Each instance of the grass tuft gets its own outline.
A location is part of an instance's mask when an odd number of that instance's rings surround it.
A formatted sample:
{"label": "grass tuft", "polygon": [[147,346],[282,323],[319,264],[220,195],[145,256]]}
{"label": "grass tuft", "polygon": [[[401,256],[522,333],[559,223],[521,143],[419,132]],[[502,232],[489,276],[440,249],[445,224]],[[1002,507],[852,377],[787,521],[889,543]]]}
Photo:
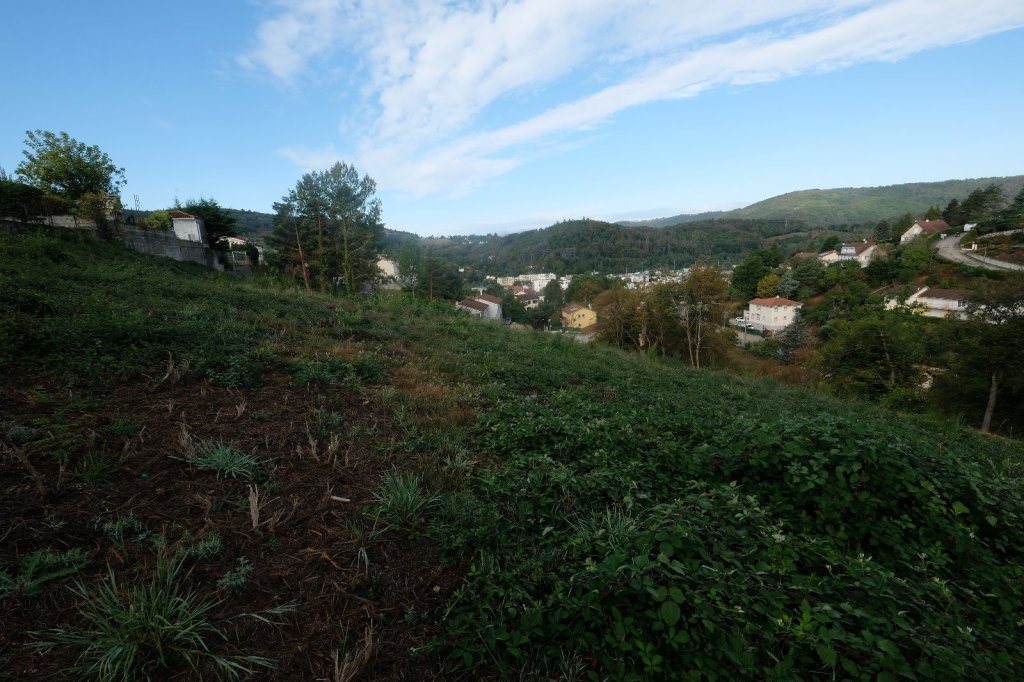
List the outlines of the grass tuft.
{"label": "grass tuft", "polygon": [[232,446],[219,442],[214,443],[206,443],[199,446],[197,454],[187,460],[202,469],[217,471],[217,475],[234,478],[240,476],[251,480],[257,478],[263,468],[263,462],[253,454],[244,452]]}
{"label": "grass tuft", "polygon": [[79,628],[59,628],[36,634],[42,639],[35,645],[45,653],[57,647],[69,647],[77,652],[77,661],[67,670],[73,677],[106,680],[162,679],[174,671],[187,672],[192,677],[234,680],[253,673],[257,668],[273,668],[273,662],[264,657],[248,655],[222,655],[214,652],[215,643],[229,639],[222,625],[211,620],[210,615],[223,601],[205,597],[187,587],[189,572],[183,570],[183,557],[171,557],[161,554],[158,558],[154,576],[146,583],[127,589],[123,588],[111,569],[105,581],[91,590],[79,581],[74,591],[82,602],[80,612],[85,624]]}
{"label": "grass tuft", "polygon": [[433,506],[439,499],[436,494],[428,494],[422,489],[420,477],[415,474],[402,474],[395,472],[389,472],[385,476],[381,486],[373,494],[373,498],[377,504],[380,515],[393,524],[405,527],[412,527],[418,522],[423,512]]}

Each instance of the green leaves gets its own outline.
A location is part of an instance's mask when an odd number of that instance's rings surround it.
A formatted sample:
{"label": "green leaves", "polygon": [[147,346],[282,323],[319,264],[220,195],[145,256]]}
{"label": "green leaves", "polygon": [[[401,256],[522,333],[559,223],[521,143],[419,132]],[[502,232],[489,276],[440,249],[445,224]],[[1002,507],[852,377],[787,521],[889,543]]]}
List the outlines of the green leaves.
{"label": "green leaves", "polygon": [[89,146],[76,140],[63,131],[58,134],[48,131],[37,130],[26,132],[24,159],[18,166],[16,172],[30,185],[66,197],[74,202],[87,193],[116,194],[125,181],[123,168],[118,167],[95,145]]}
{"label": "green leaves", "polygon": [[[828,667],[845,677],[908,676],[932,668],[955,680],[1010,672],[1016,658],[1002,660],[988,652],[1010,651],[1016,626],[1010,615],[1022,602],[1021,587],[1011,576],[1021,575],[1024,534],[1002,519],[1024,512],[1018,458],[1005,444],[984,442],[965,432],[906,419],[896,422],[866,407],[812,399],[699,372],[681,376],[639,360],[624,374],[607,354],[564,354],[554,347],[531,367],[511,368],[481,346],[474,380],[501,383],[486,404],[476,432],[478,448],[500,458],[503,466],[476,483],[475,498],[501,514],[471,530],[475,549],[494,557],[491,570],[471,576],[447,623],[455,651],[510,675],[519,669],[504,640],[487,639],[497,626],[510,635],[523,625],[503,615],[502,604],[539,602],[546,618],[515,651],[554,666],[562,650],[594,651],[596,674],[614,679],[677,678],[696,669],[734,678],[761,679],[813,675]],[[520,382],[538,397],[515,400]],[[986,643],[967,646],[957,627]],[[977,589],[1000,599],[976,599]]]}
{"label": "green leaves", "polygon": [[679,621],[681,614],[679,606],[675,601],[664,601],[659,608],[660,617],[668,627],[674,626]]}

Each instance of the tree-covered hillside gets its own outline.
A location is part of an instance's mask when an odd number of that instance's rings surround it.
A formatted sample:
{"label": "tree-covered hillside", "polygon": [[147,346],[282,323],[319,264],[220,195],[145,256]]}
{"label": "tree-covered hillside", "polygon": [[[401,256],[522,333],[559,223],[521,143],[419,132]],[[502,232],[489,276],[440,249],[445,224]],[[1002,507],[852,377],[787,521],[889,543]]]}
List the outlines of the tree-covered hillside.
{"label": "tree-covered hillside", "polygon": [[[881,220],[891,220],[906,213],[922,215],[931,207],[944,207],[953,197],[963,201],[973,190],[995,184],[1003,188],[1005,196],[1013,197],[1024,185],[1024,175],[1015,176],[900,184],[888,186],[856,188],[812,189],[791,192],[758,202],[743,208],[720,213],[721,218],[766,219],[786,219],[803,221],[811,225],[858,224],[874,224]],[[700,219],[705,214],[691,215],[684,214],[655,220],[631,221],[627,224],[662,227]]]}
{"label": "tree-covered hillside", "polygon": [[493,274],[515,274],[530,271],[548,271],[560,274],[594,271],[623,272],[650,269],[683,267],[698,262],[733,263],[750,250],[776,243],[783,252],[804,249],[814,249],[830,234],[868,234],[870,226],[833,226],[829,229],[811,228],[799,221],[724,219],[687,223],[666,228],[621,225],[586,219],[561,222],[548,228],[501,236],[424,240],[424,245],[435,255]]}

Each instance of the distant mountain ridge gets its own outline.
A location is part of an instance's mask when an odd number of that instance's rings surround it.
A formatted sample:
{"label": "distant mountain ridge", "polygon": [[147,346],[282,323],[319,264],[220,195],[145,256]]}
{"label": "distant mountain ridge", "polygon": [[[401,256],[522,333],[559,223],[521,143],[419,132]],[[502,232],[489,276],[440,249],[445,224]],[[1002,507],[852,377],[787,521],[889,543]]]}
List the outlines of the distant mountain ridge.
{"label": "distant mountain ridge", "polygon": [[[845,240],[868,237],[874,225],[883,218],[891,222],[906,213],[921,217],[932,206],[944,208],[953,197],[963,201],[971,191],[993,184],[1001,185],[1008,200],[1024,187],[1024,175],[859,188],[813,189],[790,192],[730,211],[685,214],[650,220],[607,222],[586,219],[561,221],[548,227],[502,235],[470,235],[443,237],[421,237],[408,232],[385,229],[382,251],[396,257],[403,241],[417,241],[426,252],[477,272],[491,274],[513,274],[531,271],[549,271],[561,274],[592,271],[621,272],[646,268],[679,267],[698,262],[734,263],[751,250],[775,245],[781,251],[815,250],[827,236],[839,236]],[[271,230],[273,215],[227,208],[236,219],[239,232],[261,241]]]}
{"label": "distant mountain ridge", "polygon": [[649,220],[621,221],[617,224],[633,226],[665,227],[690,222],[721,218],[796,220],[819,226],[862,224],[876,223],[882,219],[891,220],[906,213],[922,214],[934,205],[943,208],[954,197],[962,201],[972,190],[994,184],[1003,187],[1006,197],[1011,199],[1024,185],[1024,175],[912,183],[873,187],[799,190],[769,198],[742,208],[729,211],[694,214],[685,214]]}

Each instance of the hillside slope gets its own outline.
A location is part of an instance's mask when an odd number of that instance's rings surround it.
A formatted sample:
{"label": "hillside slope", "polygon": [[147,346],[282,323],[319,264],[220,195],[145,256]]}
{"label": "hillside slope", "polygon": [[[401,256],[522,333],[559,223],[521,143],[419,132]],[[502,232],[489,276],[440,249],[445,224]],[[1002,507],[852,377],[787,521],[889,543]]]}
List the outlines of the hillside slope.
{"label": "hillside slope", "polygon": [[[145,586],[211,600],[200,670],[212,676],[215,656],[231,657],[263,679],[330,678],[336,661],[361,670],[362,679],[617,679],[871,677],[1016,678],[1024,668],[1019,618],[1024,587],[1024,450],[1020,443],[982,437],[958,426],[609,350],[503,327],[399,297],[346,300],[275,289],[128,252],[117,246],[31,234],[0,237],[0,484],[7,493],[0,500],[0,654],[15,679],[34,679],[116,649],[113,636],[89,628],[103,585]],[[174,657],[146,668],[162,677],[188,669]],[[127,612],[127,591],[114,589],[105,608]],[[155,581],[169,557],[181,567],[172,582]],[[25,644],[42,641],[53,646],[45,657]],[[154,655],[143,639],[138,660]]]}
{"label": "hillside slope", "polygon": [[[944,208],[953,197],[962,201],[972,190],[994,184],[1003,187],[1007,199],[1015,196],[1024,185],[1024,175],[982,178],[921,183],[909,183],[876,187],[821,189],[811,189],[791,192],[763,200],[742,208],[718,213],[717,218],[795,220],[818,226],[853,224],[873,224],[883,219],[892,220],[903,214],[923,215],[930,207]],[[701,219],[705,214],[693,215],[683,214],[654,220],[624,222],[623,224],[663,227]]]}

